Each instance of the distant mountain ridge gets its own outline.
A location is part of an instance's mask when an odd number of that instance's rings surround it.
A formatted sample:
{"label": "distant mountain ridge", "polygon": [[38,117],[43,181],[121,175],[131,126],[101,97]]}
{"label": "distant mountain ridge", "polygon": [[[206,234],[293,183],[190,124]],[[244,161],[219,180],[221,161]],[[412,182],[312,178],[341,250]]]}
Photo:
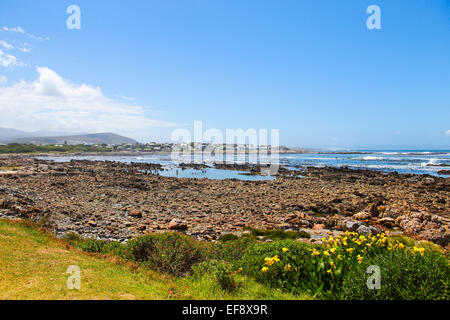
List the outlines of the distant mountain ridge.
{"label": "distant mountain ridge", "polygon": [[131,144],[135,144],[137,141],[131,138],[126,137],[113,133],[98,133],[94,134],[72,135],[63,136],[43,137],[26,137],[14,138],[10,140],[4,140],[0,135],[0,141],[6,144],[10,143],[31,144],[39,144],[43,145],[50,144],[64,144],[66,143],[71,145],[86,144],[106,144],[110,145]]}
{"label": "distant mountain ridge", "polygon": [[0,126],[0,142],[3,141],[13,139],[28,137],[32,135],[31,133],[19,130],[8,128],[1,128]]}

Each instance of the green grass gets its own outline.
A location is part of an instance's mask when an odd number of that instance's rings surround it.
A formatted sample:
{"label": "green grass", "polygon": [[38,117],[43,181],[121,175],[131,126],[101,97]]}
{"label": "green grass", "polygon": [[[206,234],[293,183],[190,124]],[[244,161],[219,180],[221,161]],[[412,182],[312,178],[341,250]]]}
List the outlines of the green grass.
{"label": "green grass", "polygon": [[[200,278],[188,277],[175,277],[153,271],[145,267],[123,260],[117,256],[94,253],[89,253],[73,247],[67,241],[57,239],[50,234],[27,222],[23,221],[14,222],[0,219],[0,288],[0,299],[135,299],[250,299],[305,299],[309,297],[294,295],[278,290],[270,289],[245,276],[239,276],[239,282],[243,285],[231,292],[222,289],[213,277],[206,275]],[[78,265],[81,270],[81,290],[69,290],[65,284],[69,276],[66,272],[69,265]]]}

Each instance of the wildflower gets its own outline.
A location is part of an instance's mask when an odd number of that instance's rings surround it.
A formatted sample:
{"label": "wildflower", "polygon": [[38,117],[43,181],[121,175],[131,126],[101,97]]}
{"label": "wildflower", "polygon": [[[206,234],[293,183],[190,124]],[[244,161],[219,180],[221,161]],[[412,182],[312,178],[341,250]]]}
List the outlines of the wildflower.
{"label": "wildflower", "polygon": [[314,248],[312,251],[312,254],[310,255],[315,256],[320,255],[320,252]]}
{"label": "wildflower", "polygon": [[360,255],[357,255],[357,259],[359,264],[361,264],[364,258]]}
{"label": "wildflower", "polygon": [[332,274],[332,269],[328,269],[330,270],[327,270],[327,273]]}
{"label": "wildflower", "polygon": [[353,253],[354,249],[355,248],[349,248],[345,250],[347,251],[347,252],[351,254]]}
{"label": "wildflower", "polygon": [[284,269],[287,271],[291,271],[292,270],[292,266],[290,264],[286,264]]}
{"label": "wildflower", "polygon": [[330,254],[328,250],[327,250],[323,252],[325,256],[330,256]]}
{"label": "wildflower", "polygon": [[337,256],[338,260],[342,260],[343,259],[342,255],[339,255]]}
{"label": "wildflower", "polygon": [[271,259],[273,259],[273,261],[278,262],[280,261],[278,257],[279,256],[275,256]]}
{"label": "wildflower", "polygon": [[416,253],[416,252],[421,254],[423,257],[425,249],[423,248],[419,248],[414,246],[413,248],[413,252]]}
{"label": "wildflower", "polygon": [[398,249],[400,249],[400,250],[404,248],[405,247],[403,243],[398,242],[397,245]]}
{"label": "wildflower", "polygon": [[334,247],[330,249],[330,251],[333,255],[337,250],[337,249],[338,248]]}
{"label": "wildflower", "polygon": [[266,258],[265,261],[266,261],[265,264],[266,266],[270,266],[274,264],[274,260],[270,258]]}
{"label": "wildflower", "polygon": [[283,253],[284,252],[287,252],[288,250],[288,248],[282,248]]}
{"label": "wildflower", "polygon": [[260,270],[264,273],[266,273],[268,270],[268,268],[266,267],[264,267]]}

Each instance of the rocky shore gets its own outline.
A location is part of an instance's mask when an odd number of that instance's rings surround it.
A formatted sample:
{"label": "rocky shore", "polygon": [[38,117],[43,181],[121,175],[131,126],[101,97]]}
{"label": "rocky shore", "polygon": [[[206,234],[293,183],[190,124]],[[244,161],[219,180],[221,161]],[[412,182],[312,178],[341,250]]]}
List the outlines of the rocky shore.
{"label": "rocky shore", "polygon": [[[384,174],[376,171],[309,167],[300,172],[282,169],[276,180],[268,181],[214,180],[204,179],[163,177],[157,174],[161,168],[159,164],[79,161],[60,163],[28,157],[0,157],[0,217],[28,218],[41,223],[59,236],[72,231],[83,236],[104,239],[125,240],[145,233],[174,230],[192,235],[198,238],[211,240],[228,233],[241,234],[245,227],[268,229],[302,230],[311,234],[311,241],[347,230],[370,232],[390,231],[404,234],[448,246],[450,238],[449,226],[450,218],[450,179],[420,175]],[[223,169],[241,170],[245,168],[218,166]],[[251,174],[257,174],[258,168],[246,168]]]}

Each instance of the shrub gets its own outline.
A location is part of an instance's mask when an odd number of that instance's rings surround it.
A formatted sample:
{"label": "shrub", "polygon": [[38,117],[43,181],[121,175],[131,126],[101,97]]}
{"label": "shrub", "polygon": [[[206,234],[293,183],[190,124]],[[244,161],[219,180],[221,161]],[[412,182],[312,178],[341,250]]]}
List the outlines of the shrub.
{"label": "shrub", "polygon": [[[434,250],[426,250],[421,252],[419,248],[409,250],[397,250],[385,251],[373,257],[368,258],[362,265],[350,271],[343,282],[342,297],[346,299],[358,299],[370,300],[379,299],[384,300],[399,299],[403,300],[418,299],[436,300],[440,299],[445,300],[449,299],[448,291],[450,271],[449,262],[445,256]],[[375,289],[369,289],[366,283],[370,275],[366,273],[367,267],[371,265],[375,265],[380,267],[381,277],[381,285],[379,290]]]}
{"label": "shrub", "polygon": [[238,236],[234,235],[236,234],[226,234],[220,237],[219,238],[218,240],[222,242],[233,241],[238,239]]}
{"label": "shrub", "polygon": [[200,279],[203,277],[213,277],[222,289],[226,290],[231,291],[238,287],[238,283],[235,278],[236,272],[232,271],[234,270],[232,264],[222,260],[211,259],[200,263],[199,265],[192,266],[193,276],[194,279]]}
{"label": "shrub", "polygon": [[388,242],[393,244],[397,242],[401,243],[406,246],[409,247],[413,247],[415,243],[415,240],[409,237],[402,235],[393,235],[388,237]]}
{"label": "shrub", "polygon": [[308,232],[300,231],[287,231],[276,229],[263,230],[259,229],[249,229],[251,230],[251,234],[256,237],[258,236],[262,236],[264,240],[269,239],[269,238],[273,240],[278,239],[291,239],[306,238],[310,238],[310,234]]}
{"label": "shrub", "polygon": [[235,278],[235,274],[233,271],[231,264],[223,263],[219,264],[218,263],[215,273],[215,277],[218,283],[222,289],[230,291],[234,290],[237,286],[236,280]]}
{"label": "shrub", "polygon": [[75,243],[73,242],[81,241],[81,239],[80,235],[74,232],[69,232],[65,234],[63,238],[70,243]]}
{"label": "shrub", "polygon": [[127,256],[133,260],[141,263],[153,269],[163,272],[178,276],[186,274],[191,270],[192,265],[199,263],[205,258],[206,251],[206,247],[192,238],[178,233],[161,233],[142,236],[131,240],[127,244],[126,248]]}
{"label": "shrub", "polygon": [[75,244],[75,246],[83,250],[88,252],[99,253],[103,253],[104,247],[106,246],[107,242],[102,240],[88,239],[84,240],[78,241]]}
{"label": "shrub", "polygon": [[[389,246],[385,234],[366,236],[351,232],[347,232],[337,237],[322,240],[323,246],[313,246],[302,243],[297,243],[287,240],[274,242],[270,244],[256,245],[248,250],[241,262],[245,272],[260,281],[270,286],[284,289],[297,293],[305,292],[321,298],[336,298],[343,280],[343,276],[365,260],[367,256],[372,256],[384,250]],[[396,243],[394,248],[405,248],[402,244]]]}
{"label": "shrub", "polygon": [[230,262],[235,263],[240,260],[245,253],[246,249],[251,246],[257,243],[256,239],[252,237],[243,237],[237,239],[224,242],[218,242],[214,244],[211,250],[211,258],[219,260],[224,260]]}
{"label": "shrub", "polygon": [[317,246],[299,242],[295,242],[291,240],[279,240],[269,243],[258,243],[248,248],[238,264],[238,266],[243,268],[245,274],[255,278],[256,279],[261,281],[265,279],[264,275],[261,273],[261,269],[265,262],[265,258],[274,256],[280,254],[283,248],[287,248],[291,253],[293,255],[297,255],[302,256],[304,251],[305,252],[309,253],[308,249]]}

